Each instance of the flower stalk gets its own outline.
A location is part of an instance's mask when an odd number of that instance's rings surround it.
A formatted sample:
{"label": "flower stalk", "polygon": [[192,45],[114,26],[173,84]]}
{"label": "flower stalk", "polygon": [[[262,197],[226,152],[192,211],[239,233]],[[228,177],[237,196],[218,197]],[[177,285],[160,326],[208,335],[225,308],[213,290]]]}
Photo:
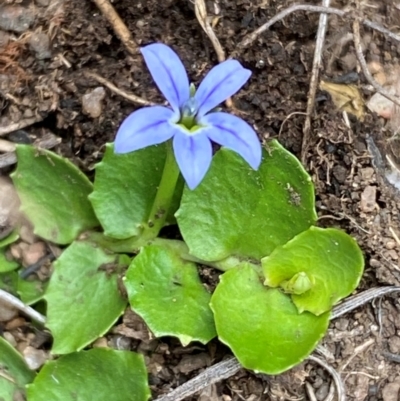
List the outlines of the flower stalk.
{"label": "flower stalk", "polygon": [[164,225],[171,205],[180,172],[174,156],[171,141],[166,142],[167,152],[163,172],[157,192],[148,220],[140,237],[144,240],[150,240],[157,237],[160,231]]}

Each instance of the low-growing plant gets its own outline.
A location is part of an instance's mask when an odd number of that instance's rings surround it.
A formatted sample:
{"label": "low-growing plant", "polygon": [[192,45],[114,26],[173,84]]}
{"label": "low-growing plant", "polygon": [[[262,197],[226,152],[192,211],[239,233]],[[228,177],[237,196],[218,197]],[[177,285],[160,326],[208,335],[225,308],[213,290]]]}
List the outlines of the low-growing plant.
{"label": "low-growing plant", "polygon": [[[262,148],[252,127],[239,117],[220,111],[217,106],[240,89],[252,74],[237,61],[228,60],[211,69],[197,89],[190,85],[185,69],[173,50],[161,43],[142,47],[143,57],[153,78],[170,105],[146,107],[133,112],[121,125],[114,144],[107,144],[103,159],[96,167],[94,184],[68,160],[51,152],[24,145],[17,146],[18,166],[12,177],[22,203],[22,210],[33,224],[36,234],[48,241],[67,246],[60,258],[54,262],[54,271],[44,294],[17,280],[16,290],[31,303],[43,298],[47,304],[47,326],[54,339],[52,353],[62,357],[46,364],[28,388],[28,401],[60,399],[68,393],[81,391],[83,400],[100,383],[105,399],[127,399],[128,387],[115,385],[118,375],[128,375],[131,385],[137,388],[133,400],[145,400],[149,395],[142,358],[131,352],[93,349],[81,351],[109,330],[125,310],[127,304],[141,316],[155,336],[175,336],[185,345],[195,340],[205,344],[216,336],[227,345],[245,368],[269,374],[278,374],[298,364],[309,355],[326,332],[332,307],[356,288],[363,272],[363,256],[355,240],[339,229],[316,227],[315,195],[311,178],[297,159],[273,139]],[[212,294],[203,284],[198,273],[198,265],[209,266],[222,272]],[[83,387],[82,377],[76,374],[77,369],[86,369],[94,374],[85,378]],[[223,146],[213,155],[212,142]],[[178,230],[162,231],[167,225],[176,225]],[[5,268],[8,274],[17,266],[8,263]],[[29,374],[24,374],[21,384],[30,380]],[[121,280],[127,295],[121,291]]]}

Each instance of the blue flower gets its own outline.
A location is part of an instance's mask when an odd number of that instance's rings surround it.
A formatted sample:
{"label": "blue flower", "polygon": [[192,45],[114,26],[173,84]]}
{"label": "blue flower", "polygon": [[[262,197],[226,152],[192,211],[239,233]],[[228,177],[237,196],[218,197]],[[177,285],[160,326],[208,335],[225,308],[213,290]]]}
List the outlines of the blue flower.
{"label": "blue flower", "polygon": [[115,153],[127,153],[166,141],[173,138],[173,149],[178,166],[189,188],[193,189],[201,182],[209,168],[212,157],[212,141],[228,148],[240,154],[254,170],[258,169],[261,161],[261,146],[256,134],[250,125],[236,116],[215,110],[218,105],[238,91],[249,79],[251,71],[244,68],[237,60],[228,60],[219,64],[210,70],[194,94],[191,89],[185,69],[177,54],[165,44],[151,44],[140,49],[145,62],[156,84],[169,103],[170,107],[156,106],[142,108],[132,113],[124,120],[117,133],[115,141]]}

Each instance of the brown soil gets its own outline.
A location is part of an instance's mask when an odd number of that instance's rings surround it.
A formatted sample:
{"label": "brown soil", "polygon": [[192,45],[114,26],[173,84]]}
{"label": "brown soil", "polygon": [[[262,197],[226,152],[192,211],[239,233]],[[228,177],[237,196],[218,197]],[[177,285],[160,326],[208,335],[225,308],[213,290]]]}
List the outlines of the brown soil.
{"label": "brown soil", "polygon": [[[101,158],[105,143],[113,141],[118,125],[136,106],[107,89],[100,117],[93,118],[82,110],[82,97],[101,84],[84,76],[85,71],[95,72],[122,89],[154,102],[163,101],[140,57],[129,54],[101,13],[91,1],[36,0],[35,7],[27,1],[6,1],[8,8],[27,7],[33,15],[31,27],[23,32],[0,31],[0,126],[4,127],[27,118],[36,117],[41,121],[4,137],[14,142],[38,139],[49,131],[63,140],[57,151],[70,158],[90,175],[94,165]],[[357,239],[365,255],[367,267],[359,290],[386,285],[400,285],[399,253],[400,249],[399,195],[384,177],[385,167],[372,160],[376,145],[381,152],[386,152],[389,144],[394,158],[399,156],[390,140],[394,133],[383,130],[383,121],[368,111],[363,123],[350,115],[350,127],[345,124],[341,110],[337,110],[327,92],[318,91],[312,122],[310,143],[305,165],[315,182],[320,225],[342,228]],[[295,155],[300,156],[306,105],[319,15],[298,12],[277,23],[248,47],[238,53],[238,59],[253,72],[251,82],[234,98],[235,106],[256,129],[261,139],[276,138]],[[399,400],[400,368],[392,354],[400,354],[400,303],[394,295],[365,306],[333,322],[322,344],[333,356],[331,363],[341,374],[349,400]],[[181,57],[193,82],[197,83],[217,61],[215,51],[196,19],[192,3],[187,0],[115,0],[113,4],[139,45],[160,41],[173,47]],[[207,346],[194,345],[184,349],[173,339],[149,340],[141,323],[135,325],[144,335],[136,339],[124,337],[127,349],[138,350],[146,355],[153,397],[164,394],[230,353],[215,340]],[[261,399],[298,400],[308,397],[303,382],[310,382],[318,401],[326,399],[331,379],[327,372],[313,363],[307,362],[278,377],[269,377],[244,371],[208,389],[192,399],[255,400]],[[206,3],[211,16],[216,4],[220,10],[215,32],[227,54],[232,53],[242,37],[261,25],[293,2],[284,0],[221,0]],[[321,74],[327,82],[358,70],[352,41],[344,41],[351,31],[349,22],[330,16]],[[369,29],[361,29],[367,60],[374,60],[389,68],[395,68],[399,62],[400,45]],[[372,0],[362,6],[363,15],[391,29],[400,25],[400,10],[390,1]],[[364,89],[365,81],[361,73],[356,83],[367,100],[372,94]],[[343,9],[348,2],[336,0],[332,6]],[[109,339],[125,334],[121,325]],[[11,169],[0,170],[0,175],[7,175]],[[124,319],[135,319],[128,313]]]}

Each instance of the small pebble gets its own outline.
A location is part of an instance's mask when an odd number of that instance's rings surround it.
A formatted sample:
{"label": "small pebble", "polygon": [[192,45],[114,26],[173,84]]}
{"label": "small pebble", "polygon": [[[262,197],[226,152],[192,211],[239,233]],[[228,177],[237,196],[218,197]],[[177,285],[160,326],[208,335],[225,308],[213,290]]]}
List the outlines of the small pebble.
{"label": "small pebble", "polygon": [[17,344],[16,350],[17,349],[22,355],[24,351],[29,345],[27,341],[23,340],[24,341],[19,341]]}
{"label": "small pebble", "polygon": [[400,337],[396,336],[393,336],[389,338],[388,343],[390,352],[394,354],[400,354]]}
{"label": "small pebble", "polygon": [[372,212],[375,208],[376,202],[376,187],[374,186],[366,186],[364,190],[361,195],[360,207],[362,211],[368,213],[368,212]]}
{"label": "small pebble", "polygon": [[21,240],[29,244],[33,244],[36,240],[37,242],[37,238],[34,233],[32,225],[28,222],[26,221],[21,222],[23,223],[20,229],[20,232],[19,232]]}
{"label": "small pebble", "polygon": [[382,397],[383,401],[398,401],[399,399],[399,395],[400,385],[399,378],[397,378],[397,380],[391,383],[388,383],[383,387],[382,392]]}
{"label": "small pebble", "polygon": [[31,370],[35,370],[39,368],[47,361],[48,357],[48,356],[45,351],[33,348],[34,347],[28,346],[24,349],[23,354],[23,356],[28,366]]}
{"label": "small pebble", "polygon": [[26,248],[22,250],[22,255],[23,265],[26,267],[36,263],[46,254],[46,247],[45,243],[40,241],[30,245]]}
{"label": "small pebble", "polygon": [[102,106],[102,102],[105,97],[106,93],[103,87],[97,87],[82,97],[82,106],[83,112],[93,118],[98,118],[102,113],[103,108]]}
{"label": "small pebble", "polygon": [[389,240],[385,245],[386,249],[390,250],[395,248],[396,246],[396,242],[392,240]]}
{"label": "small pebble", "polygon": [[17,328],[22,327],[26,325],[26,320],[22,317],[17,317],[7,322],[7,323],[5,327],[6,330],[12,330]]}
{"label": "small pebble", "polygon": [[388,256],[393,260],[398,260],[398,255],[396,251],[392,249],[393,250],[389,250],[387,253]]}
{"label": "small pebble", "polygon": [[386,73],[385,75],[384,71],[379,71],[374,77],[377,83],[378,82],[381,86],[385,85],[385,84],[387,80]]}
{"label": "small pebble", "polygon": [[34,116],[34,112],[31,109],[27,108],[29,109],[25,109],[23,114],[24,118],[30,118]]}
{"label": "small pebble", "polygon": [[4,302],[0,300],[0,322],[6,322],[16,317],[18,313],[18,310],[7,303]]}
{"label": "small pebble", "polygon": [[333,167],[332,171],[333,175],[339,183],[343,184],[346,180],[348,174],[347,170],[344,166],[338,165],[337,165]]}
{"label": "small pebble", "polygon": [[329,391],[329,387],[328,383],[323,383],[319,389],[315,392],[315,395],[318,401],[320,401],[325,400],[327,396]]}
{"label": "small pebble", "polygon": [[[386,119],[390,119],[393,114],[394,110],[394,103],[379,93],[375,93],[369,100],[367,104],[368,109],[377,114],[377,115]],[[394,94],[393,88],[389,89],[389,94]]]}
{"label": "small pebble", "polygon": [[14,347],[16,347],[17,343],[14,337],[11,333],[6,331],[3,334],[4,339]]}
{"label": "small pebble", "polygon": [[316,389],[320,388],[323,384],[324,383],[321,377],[319,376],[318,375],[315,379],[315,382],[313,383],[313,387]]}
{"label": "small pebble", "polygon": [[93,348],[109,348],[108,345],[107,338],[103,337],[99,338],[92,344]]}
{"label": "small pebble", "polygon": [[131,348],[131,339],[127,337],[119,335],[115,335],[117,336],[113,336],[110,341],[110,347],[119,350],[130,350]]}
{"label": "small pebble", "polygon": [[21,33],[26,32],[34,22],[36,16],[33,7],[24,7],[20,5],[5,5],[0,7],[0,29]]}
{"label": "small pebble", "polygon": [[368,68],[371,73],[371,74],[375,74],[381,71],[383,71],[383,66],[377,61],[372,61],[368,63]]}
{"label": "small pebble", "polygon": [[348,328],[349,324],[349,320],[345,318],[340,318],[342,319],[338,319],[335,323],[335,327],[339,330],[342,331],[346,331]]}
{"label": "small pebble", "polygon": [[37,59],[40,60],[51,58],[51,53],[50,46],[51,48],[50,40],[49,36],[43,32],[34,32],[30,37],[29,41],[30,49],[34,52]]}
{"label": "small pebble", "polygon": [[10,35],[7,33],[3,31],[0,31],[0,48],[2,48],[6,46],[9,42],[10,38]]}
{"label": "small pebble", "polygon": [[375,171],[374,170],[372,167],[367,167],[362,169],[361,170],[361,176],[363,180],[370,180],[373,176]]}

